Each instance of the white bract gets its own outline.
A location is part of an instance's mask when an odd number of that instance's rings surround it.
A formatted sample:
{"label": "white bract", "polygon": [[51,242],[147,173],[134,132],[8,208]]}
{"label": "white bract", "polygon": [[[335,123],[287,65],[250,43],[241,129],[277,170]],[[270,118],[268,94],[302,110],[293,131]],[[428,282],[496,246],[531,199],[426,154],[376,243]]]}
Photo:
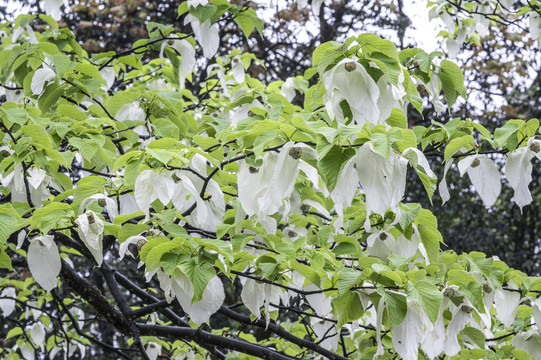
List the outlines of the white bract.
{"label": "white bract", "polygon": [[101,266],[103,259],[103,245],[102,243],[104,227],[104,223],[93,211],[89,210],[79,216],[75,221],[78,226],[77,230],[80,238],[96,260],[98,266]]}
{"label": "white bract", "polygon": [[407,300],[407,310],[406,315],[403,320],[398,326],[394,327],[391,331],[393,346],[402,359],[407,360],[418,360],[418,349],[425,333],[425,325],[431,327],[430,321],[422,308],[417,302]]}
{"label": "white bract", "polygon": [[15,309],[15,305],[16,291],[14,287],[7,287],[3,289],[3,290],[0,294],[0,310],[2,310],[2,316],[5,317],[9,316],[13,311]]}
{"label": "white bract", "polygon": [[[376,83],[361,64],[356,61],[349,59],[344,59],[337,64],[333,69],[324,73],[322,79],[326,92],[326,100],[325,102],[327,109],[332,108],[334,113],[342,113],[339,104],[341,102],[340,97],[344,98],[350,106],[353,116],[353,121],[358,124],[363,124],[367,122],[377,122],[381,113],[378,104],[378,100],[380,96],[380,90]],[[335,90],[340,94],[334,95]]]}
{"label": "white bract", "polygon": [[530,35],[533,40],[538,40],[540,35],[541,35],[541,16],[535,11],[530,11],[529,14],[529,25]]}
{"label": "white bract", "polygon": [[185,18],[184,25],[190,23],[192,27],[195,37],[197,41],[203,49],[204,56],[209,59],[213,57],[216,53],[218,49],[220,40],[219,35],[219,28],[217,24],[212,24],[210,19],[208,19],[201,24],[199,20],[195,16],[188,14]]}
{"label": "white bract", "polygon": [[188,0],[187,2],[189,7],[193,7],[195,8],[200,5],[202,6],[206,6],[208,4],[208,0]]}
{"label": "white bract", "polygon": [[446,179],[447,173],[453,163],[453,159],[452,158],[445,161],[444,170],[444,172],[438,187],[438,191],[442,199],[442,205],[450,199],[450,196],[448,188]]}
{"label": "white bract", "polygon": [[458,162],[458,167],[461,177],[467,172],[470,179],[474,187],[479,194],[485,206],[488,207],[492,206],[496,202],[501,190],[501,185],[500,174],[493,161],[492,161],[485,155],[478,155],[468,156]]}
{"label": "white bract", "polygon": [[239,56],[235,56],[231,61],[232,74],[236,82],[240,84],[244,81],[245,77],[245,72],[243,64],[241,59]]}
{"label": "white bract", "polygon": [[[135,102],[128,103],[121,106],[118,110],[115,115],[115,119],[119,121],[124,121],[128,120],[135,121],[146,121],[146,116],[144,110],[140,108],[138,101],[133,101]],[[140,135],[149,135],[147,129],[142,125],[135,127],[134,131]]]}
{"label": "white bract", "polygon": [[56,78],[56,74],[52,69],[48,68],[39,68],[34,74],[32,78],[31,87],[32,93],[36,95],[41,95],[44,89],[45,85],[52,81]]}
{"label": "white bract", "polygon": [[[31,167],[27,169],[26,178],[29,186],[28,190],[30,194],[30,199],[35,207],[41,207],[43,201],[48,199],[50,194],[48,187],[51,179],[44,170]],[[11,200],[14,202],[28,203],[27,191],[24,179],[25,175],[22,163],[19,163],[14,166],[14,170],[4,178],[0,177],[1,179],[2,186],[7,187],[11,193]]]}
{"label": "white bract", "polygon": [[177,51],[181,56],[181,63],[178,70],[179,72],[179,85],[180,89],[183,89],[185,85],[185,81],[188,76],[193,70],[196,62],[195,57],[195,50],[192,44],[188,40],[184,39],[173,39],[175,40],[163,41],[160,53],[160,58],[163,58],[163,52],[166,45],[168,45]]}
{"label": "white bract", "polygon": [[446,337],[444,345],[444,352],[449,356],[453,356],[457,354],[461,348],[457,338],[458,335],[467,324],[473,319],[472,312],[476,311],[468,300],[465,297],[464,303],[459,305],[454,309],[451,321],[448,322],[447,328]]}
{"label": "white bract", "polygon": [[220,82],[220,87],[221,85],[224,94],[227,98],[229,96],[229,92],[227,86],[227,82],[225,76],[225,71],[223,67],[221,65],[217,64],[213,64],[208,67],[207,72],[209,76],[214,70],[216,70],[216,74]]}
{"label": "white bract", "polygon": [[216,276],[209,281],[202,295],[202,298],[198,302],[192,303],[192,299],[194,294],[194,290],[191,282],[180,270],[176,269],[175,273],[172,277],[172,289],[183,310],[188,314],[193,322],[200,325],[208,321],[211,315],[215,313],[221,306],[225,298],[224,288],[221,280]]}
{"label": "white bract", "polygon": [[135,257],[128,248],[130,244],[138,244],[140,241],[146,244],[147,238],[139,234],[134,236],[128,237],[125,241],[120,244],[119,249],[119,259],[122,260],[126,254],[130,255],[132,258],[136,258]]}
{"label": "white bract", "polygon": [[161,345],[157,343],[153,342],[148,342],[146,345],[146,346],[145,350],[150,360],[156,360],[161,352]]}
{"label": "white bract", "polygon": [[541,160],[541,141],[531,137],[528,141],[527,146],[518,148],[507,155],[507,159],[504,171],[506,177],[514,191],[513,201],[519,206],[522,212],[523,206],[530,204],[532,201],[532,197],[528,187],[532,179],[532,167],[531,160],[535,157]]}
{"label": "white bract", "polygon": [[239,162],[238,183],[239,200],[243,209],[248,216],[257,215],[261,220],[268,215],[276,213],[283,204],[283,200],[291,195],[302,162],[302,156],[313,160],[317,156],[315,150],[304,144],[296,144],[293,142],[287,142],[280,150],[280,154],[275,154],[271,152],[267,152],[263,158],[263,164],[259,169],[249,165],[244,161]]}
{"label": "white bract", "polygon": [[[93,203],[97,201],[100,205],[106,209],[112,223],[117,215],[118,217],[118,207],[116,201],[109,197],[103,194],[95,194],[83,200],[80,206],[79,211],[79,215],[86,211],[89,206]],[[103,201],[105,203],[104,207],[102,204]]]}
{"label": "white bract", "polygon": [[288,77],[281,87],[281,93],[287,100],[291,102],[295,97],[298,86],[297,86],[294,78]]}
{"label": "white bract", "polygon": [[365,229],[369,230],[370,226],[369,218],[370,214],[374,213],[383,216],[388,209],[392,209],[390,210],[399,215],[399,203],[404,195],[406,180],[406,173],[408,161],[391,150],[387,159],[373,150],[373,145],[370,141],[359,148],[356,157],[356,168],[359,181],[365,193],[367,218],[365,224]]}
{"label": "white bract", "polygon": [[[496,290],[494,298],[494,307],[495,307],[498,320],[500,320],[504,326],[509,327],[513,325],[520,303],[521,297],[521,293],[517,291],[507,290],[502,289],[504,288],[500,288]],[[508,286],[509,288],[515,290],[519,290],[515,283],[510,282]]]}
{"label": "white bract", "polygon": [[59,275],[61,268],[61,260],[57,246],[52,235],[46,235],[38,237],[32,239],[28,248],[27,260],[29,269],[37,283],[47,291],[50,291],[57,286],[57,276]]}
{"label": "white bract", "polygon": [[114,85],[116,74],[115,76],[115,71],[113,67],[109,66],[106,67],[100,70],[101,77],[106,81],[105,90],[109,90]]}
{"label": "white bract", "polygon": [[44,0],[44,6],[46,14],[50,16],[55,20],[57,21],[61,19],[61,13],[60,9],[62,5],[65,5],[66,9],[69,9],[69,5],[67,0]]}

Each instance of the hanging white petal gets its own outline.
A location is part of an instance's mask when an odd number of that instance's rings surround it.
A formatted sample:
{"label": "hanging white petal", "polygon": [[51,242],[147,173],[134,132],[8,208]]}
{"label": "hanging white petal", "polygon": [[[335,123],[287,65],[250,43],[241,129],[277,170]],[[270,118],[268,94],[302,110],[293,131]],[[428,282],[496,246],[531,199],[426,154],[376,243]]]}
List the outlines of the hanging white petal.
{"label": "hanging white petal", "polygon": [[136,258],[135,257],[128,248],[130,244],[138,244],[140,241],[145,242],[148,240],[143,236],[139,235],[135,235],[128,238],[123,242],[120,244],[119,249],[119,258],[121,261],[126,254],[127,254],[131,256],[132,258]]}
{"label": "hanging white petal", "polygon": [[288,77],[290,78],[287,78],[283,85],[281,87],[281,93],[287,100],[291,102],[295,97],[296,93],[295,91],[297,88],[294,78]]}
{"label": "hanging white petal", "polygon": [[159,197],[154,187],[154,185],[159,177],[158,173],[157,173],[152,170],[145,170],[137,176],[135,183],[134,189],[134,193],[135,201],[142,212],[148,216],[149,212],[150,204]]}
{"label": "hanging white petal", "polygon": [[331,197],[333,201],[335,210],[337,212],[339,224],[335,224],[335,226],[340,227],[343,222],[343,213],[344,209],[350,206],[355,195],[358,189],[359,180],[357,170],[356,172],[355,166],[356,158],[354,157],[345,163],[338,177],[336,185],[334,189],[331,193]]}
{"label": "hanging white petal", "polygon": [[446,45],[448,54],[450,59],[456,59],[457,56],[459,52],[461,44],[462,44],[460,41],[460,44],[457,40],[450,38],[449,37],[446,41]]}
{"label": "hanging white petal", "polygon": [[208,4],[208,0],[188,0],[187,3],[188,3],[188,7],[192,7],[195,8],[200,5],[202,6],[206,6]]}
{"label": "hanging white petal", "polygon": [[311,327],[316,335],[317,339],[321,341],[319,344],[322,347],[328,350],[336,350],[338,346],[339,336],[334,322],[328,321],[314,317],[311,317]]}
{"label": "hanging white petal", "polygon": [[410,160],[410,164],[414,167],[420,166],[431,179],[435,179],[437,178],[435,174],[432,170],[425,156],[421,151],[416,148],[410,147],[403,151],[403,155],[407,157]]}
{"label": "hanging white petal", "polygon": [[45,85],[52,81],[56,78],[56,74],[52,69],[48,68],[41,68],[36,70],[32,78],[31,86],[31,90],[34,95],[40,95],[43,91]]}
{"label": "hanging white petal", "polygon": [[376,336],[377,350],[375,354],[374,353],[374,358],[385,353],[384,352],[383,346],[381,340],[381,329],[383,317],[383,311],[385,307],[384,302],[385,297],[381,296],[377,309],[376,323],[375,328],[376,326]]}
{"label": "hanging white petal", "polygon": [[62,5],[65,5],[67,10],[69,8],[69,4],[68,4],[67,0],[44,0],[43,4],[46,14],[50,16],[55,20],[57,21],[61,19],[61,10],[60,10]]}
{"label": "hanging white petal", "polygon": [[98,266],[101,266],[103,259],[103,246],[102,242],[104,229],[104,223],[93,211],[89,210],[78,217],[75,222],[78,226],[77,230],[80,238],[96,260]]}
{"label": "hanging white petal", "polygon": [[210,73],[216,69],[216,74],[220,82],[220,86],[221,86],[225,96],[229,96],[229,93],[225,76],[225,72],[223,67],[218,64],[213,64],[208,67],[207,72],[210,76]]}
{"label": "hanging white petal", "polygon": [[221,306],[225,298],[225,295],[222,282],[217,276],[211,279],[208,283],[202,295],[201,300],[195,303],[191,303],[194,294],[193,287],[189,279],[177,269],[173,277],[173,290],[182,308],[190,317],[193,322],[200,325],[208,321],[211,315],[215,313]]}
{"label": "hanging white petal", "polygon": [[323,83],[328,96],[332,95],[335,89],[346,99],[354,115],[354,121],[358,124],[362,125],[366,122],[377,122],[380,117],[380,111],[377,103],[380,95],[380,91],[376,83],[368,73],[364,67],[356,61],[348,59],[344,59],[337,64],[333,69],[323,74]]}
{"label": "hanging white petal", "polygon": [[[146,115],[144,111],[140,107],[138,101],[133,101],[135,102],[128,103],[121,106],[118,110],[115,115],[115,119],[119,121],[124,121],[128,120],[135,121],[146,121]],[[148,131],[145,126],[142,125],[135,127],[134,132],[140,135],[147,136],[149,135]]]}
{"label": "hanging white petal", "polygon": [[440,195],[442,199],[442,205],[450,199],[450,196],[447,184],[446,177],[447,173],[449,169],[453,163],[453,159],[452,158],[445,161],[444,170],[444,172],[441,180],[439,184],[438,189]]}
{"label": "hanging white petal", "polygon": [[[319,16],[322,3],[328,4],[329,2],[329,0],[312,0],[312,9],[316,17]],[[300,1],[303,2],[302,0]]]}
{"label": "hanging white petal", "polygon": [[195,37],[200,45],[203,49],[204,56],[209,59],[213,57],[216,53],[218,49],[220,40],[219,35],[219,28],[217,24],[212,24],[210,18],[201,24],[197,18],[190,14],[185,17],[185,25],[189,23],[191,24]]}
{"label": "hanging white petal", "polygon": [[241,281],[243,283],[243,287],[241,293],[241,299],[244,304],[253,315],[258,319],[262,316],[260,310],[264,304],[265,300],[264,283],[256,282],[258,281],[248,278],[242,278]]}
{"label": "hanging white petal", "polygon": [[331,314],[332,310],[332,306],[331,302],[333,297],[327,297],[324,292],[321,292],[321,289],[313,283],[309,283],[303,290],[310,291],[320,291],[319,293],[315,293],[306,295],[306,299],[310,305],[314,310],[316,314],[322,317],[326,317]]}
{"label": "hanging white petal", "polygon": [[32,239],[28,248],[27,259],[30,272],[38,284],[47,291],[50,291],[57,286],[57,277],[61,269],[61,261],[57,246],[52,235],[47,235],[45,236],[37,237]]}
{"label": "hanging white petal", "polygon": [[[105,207],[112,223],[113,219],[118,215],[118,207],[116,201],[109,197],[103,194],[95,194],[83,200],[80,206],[79,210],[79,214],[85,212],[89,206],[93,203],[97,201],[103,207]],[[103,206],[103,202],[105,205]]]}
{"label": "hanging white petal", "polygon": [[522,332],[512,337],[511,344],[516,348],[525,351],[534,359],[541,359],[541,336],[538,328],[533,328],[525,332]]}
{"label": "hanging white petal", "polygon": [[150,360],[156,360],[161,352],[161,345],[157,343],[153,342],[148,342],[146,345],[146,346],[145,350]]}
{"label": "hanging white petal", "polygon": [[293,142],[289,142],[283,146],[278,155],[268,152],[263,158],[263,166],[256,168],[248,165],[243,161],[239,162],[238,183],[239,200],[246,214],[250,216],[256,214],[261,219],[269,215],[277,212],[282,205],[283,199],[291,195],[299,169],[299,159],[308,151]]}
{"label": "hanging white petal", "polygon": [[460,350],[460,345],[457,338],[458,335],[462,330],[470,321],[472,318],[472,311],[474,310],[469,301],[465,300],[464,304],[458,306],[453,313],[452,320],[448,323],[447,330],[446,339],[444,345],[444,352],[449,356],[453,356],[457,354]]}
{"label": "hanging white petal", "polygon": [[244,81],[245,77],[245,72],[243,64],[241,59],[239,56],[235,56],[231,61],[232,73],[234,78],[236,82],[240,84]]}
{"label": "hanging white petal", "polygon": [[527,146],[518,148],[507,155],[507,159],[504,171],[506,177],[514,191],[513,201],[519,206],[522,212],[523,206],[530,204],[532,201],[532,197],[528,187],[532,179],[531,175],[532,169],[531,159],[534,157],[541,158],[541,141],[531,137],[528,141]]}
{"label": "hanging white petal", "polygon": [[541,35],[541,16],[535,11],[530,11],[529,14],[529,27],[531,38],[534,40],[538,40],[540,35]]}
{"label": "hanging white petal", "polygon": [[[0,294],[0,308],[2,311],[2,315],[3,317],[7,317],[12,313],[15,308],[16,303],[14,299],[16,298],[16,291],[14,287],[6,287],[8,288],[4,288]],[[13,299],[8,299],[8,298],[12,298]]]}
{"label": "hanging white petal", "polygon": [[144,121],[146,117],[145,113],[140,107],[138,102],[134,101],[135,102],[128,103],[121,106],[118,110],[115,115],[116,120],[121,121],[129,120],[138,121]]}
{"label": "hanging white petal", "polygon": [[27,360],[35,360],[35,351],[30,342],[23,342],[19,348],[24,359]]}
{"label": "hanging white petal", "polygon": [[500,174],[495,164],[485,155],[471,155],[459,161],[458,166],[460,174],[462,177],[466,171],[470,179],[477,192],[478,192],[485,206],[490,207],[496,202],[501,190]]}
{"label": "hanging white petal", "polygon": [[181,56],[181,63],[179,67],[179,84],[181,89],[184,88],[186,78],[193,70],[196,62],[195,57],[195,49],[191,43],[185,39],[181,39],[177,40],[173,40],[171,45]]}
{"label": "hanging white petal", "polygon": [[44,346],[44,341],[46,333],[45,332],[45,327],[42,323],[38,322],[37,322],[32,325],[32,326],[30,330],[30,334],[33,341],[43,352]]}
{"label": "hanging white petal", "polygon": [[364,226],[368,230],[370,226],[368,218],[372,212],[384,216],[385,212],[389,209],[396,213],[399,213],[399,203],[403,196],[405,191],[406,173],[408,161],[404,158],[397,155],[391,150],[387,159],[373,151],[373,146],[369,141],[359,148],[356,157],[356,168],[359,180],[365,193],[366,203],[367,219]]}
{"label": "hanging white petal", "polygon": [[100,70],[101,77],[106,81],[105,90],[109,90],[114,84],[115,80],[115,72],[113,67],[109,66],[106,67]]}
{"label": "hanging white petal", "polygon": [[408,300],[406,314],[402,322],[391,330],[391,335],[394,348],[403,360],[418,360],[418,349],[424,333],[425,325],[425,321],[422,315],[423,313],[426,318],[426,315],[422,309],[418,304]]}
{"label": "hanging white petal", "polygon": [[438,317],[432,329],[428,329],[425,333],[421,344],[421,348],[428,358],[433,359],[444,351],[444,346],[446,335],[444,324],[444,318],[443,314],[449,302],[450,298],[444,295],[442,303],[439,310]]}
{"label": "hanging white petal", "polygon": [[119,214],[122,215],[130,214],[139,210],[139,208],[134,195],[133,193],[128,193],[126,194],[121,194],[118,199],[120,205]]}
{"label": "hanging white petal", "polygon": [[374,120],[374,124],[385,124],[385,122],[390,116],[394,108],[401,108],[400,104],[395,97],[393,93],[393,89],[392,85],[388,83],[385,76],[381,76],[377,83],[378,88],[380,92],[380,95],[377,101],[377,105],[380,111],[380,115],[378,120]]}
{"label": "hanging white petal", "polygon": [[[494,305],[496,309],[496,317],[501,321],[504,326],[509,327],[513,325],[520,303],[521,299],[521,292],[505,290],[502,288],[500,288],[495,291],[496,293],[494,299]],[[518,289],[515,283],[509,283],[508,287],[512,289]]]}

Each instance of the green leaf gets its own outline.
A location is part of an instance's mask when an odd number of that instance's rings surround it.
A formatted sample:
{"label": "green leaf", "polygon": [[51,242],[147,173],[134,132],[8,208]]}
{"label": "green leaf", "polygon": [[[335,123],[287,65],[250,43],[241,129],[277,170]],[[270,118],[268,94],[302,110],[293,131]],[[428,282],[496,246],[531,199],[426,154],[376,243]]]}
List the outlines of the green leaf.
{"label": "green leaf", "polygon": [[239,25],[242,30],[245,37],[249,39],[249,37],[255,28],[261,36],[264,26],[262,21],[257,15],[253,9],[249,9],[246,11],[244,11],[238,14],[234,17],[235,22]]}
{"label": "green leaf", "polygon": [[443,298],[443,294],[437,290],[435,286],[426,281],[419,281],[413,284],[411,282],[408,288],[408,294],[412,300],[415,300],[419,302],[431,321],[434,323],[437,319],[439,314],[439,309],[441,305]]}
{"label": "green leaf", "polygon": [[344,149],[340,146],[334,145],[327,153],[325,156],[318,161],[318,167],[325,180],[329,191],[332,191],[336,185],[337,180],[341,169],[346,162],[353,156],[355,155],[355,151],[350,148]]}
{"label": "green leaf", "polygon": [[391,147],[394,143],[403,139],[402,132],[398,129],[393,129],[388,133],[375,133],[371,135],[370,139],[373,144],[374,152],[379,154],[386,158],[388,158]]}
{"label": "green leaf", "polygon": [[17,220],[14,216],[4,213],[0,213],[0,248],[2,248],[5,243],[12,233],[13,234],[18,228],[17,224]]}
{"label": "green leaf", "polygon": [[483,301],[483,295],[482,284],[475,281],[459,287],[459,291],[465,295],[471,302],[473,306],[477,309],[479,313],[485,313],[485,309]]}
{"label": "green leaf", "polygon": [[12,108],[6,110],[7,119],[11,122],[17,124],[22,125],[26,124],[28,118],[28,114],[26,110],[21,108]]}
{"label": "green leaf", "polygon": [[129,224],[123,224],[118,234],[118,239],[120,243],[124,242],[126,239],[130,237],[141,233],[150,229],[151,228],[147,225],[143,224],[133,224],[127,223]]}
{"label": "green leaf", "polygon": [[39,97],[38,101],[38,105],[43,114],[47,113],[53,104],[56,104],[61,96],[64,94],[64,89],[53,84],[47,87],[43,94]]}
{"label": "green leaf", "polygon": [[46,148],[51,148],[51,140],[48,133],[45,128],[39,125],[35,124],[31,124],[23,127],[22,130],[25,135],[31,137],[38,144]]}
{"label": "green leaf", "polygon": [[399,222],[403,230],[405,230],[408,226],[414,222],[414,221],[418,216],[421,208],[421,204],[415,204],[411,203],[413,204],[402,204],[401,208],[400,209],[401,214]]}
{"label": "green leaf", "polygon": [[95,66],[90,64],[77,63],[75,66],[74,70],[91,78],[95,80],[98,80],[100,83],[105,84],[105,81],[99,71],[98,67]]}
{"label": "green leaf", "polygon": [[509,120],[505,125],[500,128],[497,128],[494,133],[494,146],[501,147],[507,142],[509,138],[515,134],[521,128],[525,121],[519,120]]}
{"label": "green leaf", "polygon": [[189,279],[192,283],[194,290],[194,296],[192,300],[192,303],[198,302],[202,297],[204,291],[209,281],[216,276],[215,268],[210,264],[205,262],[201,264],[196,264],[192,261],[188,261],[180,263],[178,266]]}
{"label": "green leaf", "polygon": [[191,7],[188,11],[197,18],[200,22],[201,23],[203,23],[208,19],[216,12],[217,8],[217,6],[211,4],[204,6],[199,5],[195,8]]}
{"label": "green leaf", "polygon": [[399,325],[403,320],[407,312],[407,300],[405,295],[392,291],[386,289],[385,293],[385,308],[390,324],[391,329]]}
{"label": "green leaf", "polygon": [[350,291],[332,301],[333,306],[338,314],[339,318],[337,328],[339,328],[344,324],[353,321],[357,320],[363,315],[364,311],[360,298],[358,293],[354,291]]}
{"label": "green leaf", "polygon": [[448,104],[449,110],[455,102],[458,96],[460,95],[465,98],[464,78],[462,72],[458,66],[454,63],[448,60],[442,60],[440,70],[439,76],[441,80],[443,89]]}
{"label": "green leaf", "polygon": [[452,139],[447,145],[445,149],[444,156],[444,160],[447,160],[457,153],[459,149],[463,147],[467,150],[471,149],[474,140],[472,135],[465,135],[460,137]]}
{"label": "green leaf", "polygon": [[340,295],[343,294],[356,284],[363,274],[350,268],[344,268],[343,272],[341,273],[339,278],[337,284],[338,291]]}
{"label": "green leaf", "polygon": [[464,328],[461,335],[465,335],[471,339],[479,348],[484,349],[485,347],[485,341],[486,341],[484,333],[478,329],[469,326],[465,328]]}
{"label": "green leaf", "polygon": [[365,33],[357,36],[357,41],[361,46],[364,53],[371,54],[374,52],[379,52],[393,59],[398,60],[398,54],[396,46],[389,40],[385,40],[378,36],[374,34],[369,33]]}
{"label": "green leaf", "polygon": [[387,124],[393,127],[397,127],[405,129],[409,128],[408,127],[407,119],[404,113],[401,109],[395,108],[393,108],[390,117],[386,120]]}
{"label": "green leaf", "polygon": [[6,253],[4,251],[0,251],[0,268],[8,269],[13,271],[13,269],[10,256]]}
{"label": "green leaf", "polygon": [[327,67],[335,61],[339,56],[343,54],[344,50],[341,43],[332,41],[334,42],[327,42],[322,44],[317,47],[312,56],[313,66],[317,68],[319,73],[321,74],[326,71]]}
{"label": "green leaf", "polygon": [[431,263],[437,262],[437,260],[440,248],[440,242],[443,242],[442,236],[438,230],[437,221],[436,217],[427,209],[420,209],[419,215],[415,222],[421,237],[421,241],[425,247],[428,256]]}
{"label": "green leaf", "polygon": [[231,246],[227,241],[216,239],[206,239],[194,237],[193,239],[199,244],[210,250],[213,250],[226,257],[230,262],[234,262],[234,257],[233,252]]}

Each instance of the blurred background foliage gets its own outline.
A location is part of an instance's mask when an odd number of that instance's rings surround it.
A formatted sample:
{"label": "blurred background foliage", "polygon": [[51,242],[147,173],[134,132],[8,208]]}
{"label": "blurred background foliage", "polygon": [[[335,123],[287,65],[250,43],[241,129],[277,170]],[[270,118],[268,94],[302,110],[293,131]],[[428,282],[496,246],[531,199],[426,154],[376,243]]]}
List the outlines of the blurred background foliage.
{"label": "blurred background foliage", "polygon": [[[309,68],[313,50],[321,43],[334,40],[342,41],[350,35],[366,31],[370,31],[395,42],[400,49],[418,45],[414,39],[406,35],[408,29],[419,26],[406,15],[405,6],[412,6],[408,0],[331,0],[323,4],[319,15],[315,15],[311,7],[299,8],[294,0],[266,1],[236,1],[231,2],[254,8],[266,22],[263,37],[255,33],[247,40],[231,18],[221,21],[221,54],[226,54],[235,49],[252,52],[264,65],[253,64],[249,70],[252,76],[268,82],[302,74]],[[496,255],[510,266],[522,270],[531,275],[540,273],[539,244],[541,233],[540,208],[541,194],[539,162],[534,162],[533,181],[530,185],[534,202],[521,211],[512,201],[512,189],[505,185],[495,207],[486,211],[467,177],[461,179],[455,166],[448,172],[451,200],[441,207],[441,199],[436,194],[431,205],[417,176],[412,172],[409,177],[406,202],[420,202],[437,216],[446,245],[455,251],[482,251],[489,255]],[[453,116],[473,118],[491,130],[511,119],[539,118],[541,110],[541,77],[538,45],[526,40],[524,30],[517,27],[493,24],[489,35],[478,43],[464,44],[457,61],[464,70],[469,94],[468,102],[456,105],[452,112]],[[132,0],[70,0],[60,25],[71,29],[89,53],[127,50],[137,40],[147,37],[146,24],[150,21],[173,24],[176,32],[189,33],[191,29],[183,24],[183,18],[177,18],[177,9],[182,1],[162,0],[154,1]],[[0,4],[0,19],[12,20],[15,13],[41,11],[41,1],[11,0],[9,6]],[[446,122],[450,114],[437,114],[430,107],[421,115],[411,108],[409,115],[409,126],[430,126],[431,121]],[[436,154],[430,158],[434,170],[441,178],[443,171],[442,158]],[[205,78],[206,72],[204,66],[194,83]],[[302,106],[302,100],[297,96],[295,102]]]}

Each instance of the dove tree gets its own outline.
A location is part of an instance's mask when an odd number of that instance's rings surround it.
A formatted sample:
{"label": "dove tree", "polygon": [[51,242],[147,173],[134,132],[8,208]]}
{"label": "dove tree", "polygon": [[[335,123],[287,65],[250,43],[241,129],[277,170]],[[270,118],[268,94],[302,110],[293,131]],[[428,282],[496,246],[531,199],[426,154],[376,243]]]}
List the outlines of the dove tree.
{"label": "dove tree", "polygon": [[[461,202],[450,198],[446,176],[449,171],[468,177],[489,212],[498,198],[504,179],[513,190],[516,206],[523,208],[533,201],[528,186],[541,149],[538,119],[512,120],[491,133],[482,124],[460,118],[409,128],[407,108],[423,113],[420,91],[427,90],[436,109],[451,112],[457,98],[467,102],[462,69],[439,53],[413,48],[398,51],[393,43],[369,32],[352,36],[342,43],[326,42],[317,47],[305,75],[265,84],[247,71],[256,57],[240,50],[220,54],[219,21],[233,19],[245,36],[261,36],[261,20],[252,8],[222,0],[185,1],[178,7],[179,21],[191,26],[192,33],[175,33],[172,25],[148,23],[149,39],[137,41],[131,51],[90,54],[83,50],[73,34],[47,14],[21,15],[12,23],[1,25],[0,80],[4,95],[0,109],[0,246],[1,357],[5,359],[67,358],[216,359],[473,359],[540,359],[541,279],[513,269],[497,258],[474,252],[462,254],[439,250],[443,240],[433,213],[407,200],[406,171],[416,172],[430,200],[437,188],[444,201]],[[436,175],[426,157],[443,158],[445,172]],[[204,66],[209,72],[203,77],[193,76]],[[322,1],[312,1],[312,11],[317,13]],[[498,12],[502,2],[486,2]],[[533,6],[520,9],[525,13],[538,11]],[[203,58],[195,58],[195,49],[201,47]],[[480,19],[480,30],[491,25]]]}

